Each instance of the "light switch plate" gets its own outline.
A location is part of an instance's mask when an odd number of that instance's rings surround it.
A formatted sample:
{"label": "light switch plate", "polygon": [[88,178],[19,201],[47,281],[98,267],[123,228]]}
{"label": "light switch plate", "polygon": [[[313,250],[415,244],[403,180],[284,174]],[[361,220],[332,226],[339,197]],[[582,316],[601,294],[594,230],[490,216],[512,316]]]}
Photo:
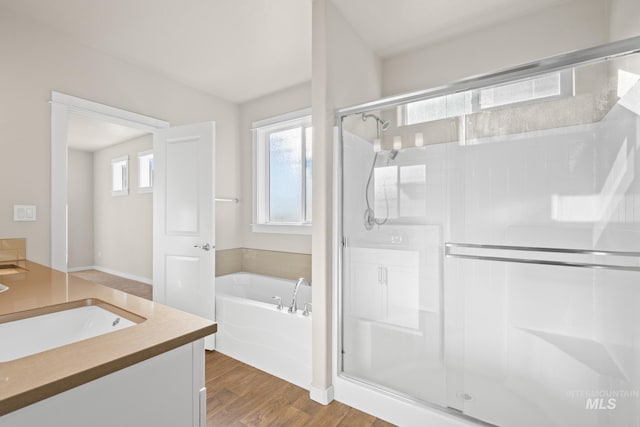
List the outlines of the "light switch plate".
{"label": "light switch plate", "polygon": [[36,209],[36,205],[14,205],[14,221],[36,221],[37,217]]}

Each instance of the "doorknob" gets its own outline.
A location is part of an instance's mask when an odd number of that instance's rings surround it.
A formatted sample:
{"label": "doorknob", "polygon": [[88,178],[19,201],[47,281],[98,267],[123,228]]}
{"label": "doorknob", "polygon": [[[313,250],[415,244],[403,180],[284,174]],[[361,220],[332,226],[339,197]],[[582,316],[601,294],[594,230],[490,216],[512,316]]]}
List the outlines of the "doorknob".
{"label": "doorknob", "polygon": [[196,244],[195,246],[194,244],[194,248],[200,248],[206,251],[208,251],[211,249],[215,248],[215,246],[211,246],[209,243],[205,243],[201,245]]}

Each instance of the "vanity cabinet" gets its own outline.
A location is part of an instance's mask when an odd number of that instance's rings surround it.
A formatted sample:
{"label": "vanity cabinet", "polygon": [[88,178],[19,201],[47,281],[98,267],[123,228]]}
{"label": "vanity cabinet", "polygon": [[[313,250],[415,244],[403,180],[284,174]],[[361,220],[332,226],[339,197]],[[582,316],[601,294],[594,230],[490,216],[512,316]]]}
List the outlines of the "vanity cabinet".
{"label": "vanity cabinet", "polygon": [[[103,305],[136,318],[134,325],[51,347],[0,362],[0,427],[23,427],[44,426],[67,427],[147,427],[204,427],[206,423],[206,403],[204,338],[217,331],[217,325],[210,320],[69,275],[29,261],[24,261],[24,273],[3,276],[2,282],[10,288],[0,296],[0,317],[6,322],[22,313],[70,313],[70,306]],[[66,338],[81,327],[97,320],[66,316],[64,322],[48,323],[53,336],[56,328],[68,330],[60,336]],[[10,343],[3,341],[0,345],[20,345],[20,340]],[[118,326],[118,317],[111,326]]]}
{"label": "vanity cabinet", "polygon": [[62,426],[67,427],[111,427],[115,426],[126,427],[148,426],[159,427],[206,427],[206,392],[204,384],[204,341],[200,339],[125,368],[7,414],[0,416],[0,427]]}

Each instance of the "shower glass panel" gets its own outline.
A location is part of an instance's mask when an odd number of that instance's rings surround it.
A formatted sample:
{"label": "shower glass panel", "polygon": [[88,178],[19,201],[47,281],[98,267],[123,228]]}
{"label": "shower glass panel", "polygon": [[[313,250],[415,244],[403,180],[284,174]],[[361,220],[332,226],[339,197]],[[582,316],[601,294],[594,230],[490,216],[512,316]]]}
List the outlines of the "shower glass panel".
{"label": "shower glass panel", "polygon": [[376,111],[342,116],[341,139],[342,183],[340,319],[341,344],[340,375],[393,394],[500,426],[640,426],[640,158],[640,54],[632,54],[461,92],[442,95]]}

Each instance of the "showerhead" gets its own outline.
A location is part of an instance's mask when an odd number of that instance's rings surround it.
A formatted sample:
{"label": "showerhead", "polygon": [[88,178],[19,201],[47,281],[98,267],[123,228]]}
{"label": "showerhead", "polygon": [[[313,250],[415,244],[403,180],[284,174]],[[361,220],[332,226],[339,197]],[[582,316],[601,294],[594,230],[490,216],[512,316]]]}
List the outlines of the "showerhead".
{"label": "showerhead", "polygon": [[399,152],[398,150],[392,149],[392,151],[391,149],[387,155],[387,156],[389,160],[394,160],[397,156]]}
{"label": "showerhead", "polygon": [[377,124],[379,130],[385,131],[389,129],[391,123],[389,120],[385,121],[373,114],[368,114],[362,113],[361,117],[363,121],[365,121],[369,118],[372,118],[376,120],[376,126]]}

